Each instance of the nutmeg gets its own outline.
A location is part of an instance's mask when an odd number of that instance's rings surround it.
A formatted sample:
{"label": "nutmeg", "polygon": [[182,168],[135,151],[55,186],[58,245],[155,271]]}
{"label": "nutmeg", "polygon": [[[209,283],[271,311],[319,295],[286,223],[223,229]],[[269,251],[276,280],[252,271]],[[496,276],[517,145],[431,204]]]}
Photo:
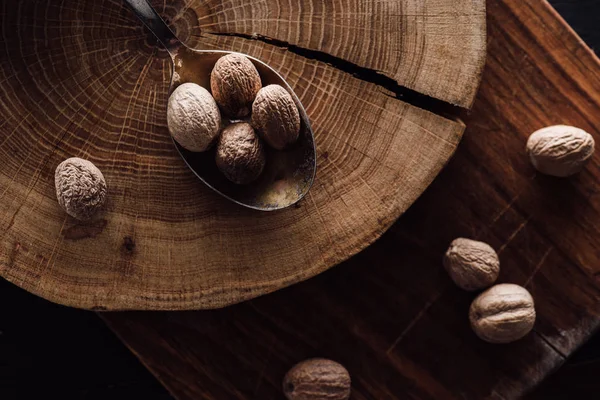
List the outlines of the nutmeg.
{"label": "nutmeg", "polygon": [[500,265],[498,256],[494,249],[486,243],[464,238],[458,238],[451,243],[444,257],[444,267],[456,285],[465,290],[473,291],[485,288],[490,286],[495,282],[498,277],[500,269]]}
{"label": "nutmeg", "polygon": [[482,339],[491,343],[509,343],[521,338],[531,331],[535,323],[536,315],[533,298],[525,288],[514,284],[500,284],[492,287],[479,295],[471,304],[469,315],[471,325],[475,333]]}
{"label": "nutmeg", "polygon": [[237,184],[247,184],[257,179],[263,171],[266,162],[264,149],[258,137],[250,124],[242,122],[229,125],[228,127],[223,130],[217,145],[216,158],[216,162],[217,166],[226,177],[231,181]]}
{"label": "nutmeg", "polygon": [[169,130],[174,139],[184,148],[189,151],[202,152],[208,149],[212,144],[218,135],[221,123],[221,117],[217,104],[209,92],[199,85],[192,83],[184,83],[176,88],[168,99],[167,120]]}
{"label": "nutmeg", "polygon": [[211,91],[217,103],[221,108],[225,114],[235,118],[245,117],[250,113],[252,104],[258,92],[262,86],[261,79],[257,70],[253,63],[244,55],[232,53],[222,57],[216,62],[211,74]]}
{"label": "nutmeg", "polygon": [[268,145],[278,150],[282,150],[294,143],[298,138],[300,130],[300,116],[296,105],[292,97],[282,86],[276,85],[268,85],[260,90],[257,95],[252,107],[252,112],[251,123]]}
{"label": "nutmeg", "polygon": [[324,399],[335,400],[345,400],[350,397],[351,387],[351,380],[348,371],[340,364],[334,361],[326,359],[316,358],[301,362],[294,366],[286,375],[283,382],[283,388],[285,396],[289,400],[320,400]]}
{"label": "nutmeg", "polygon": [[558,177],[566,177],[575,174],[581,170],[594,153],[595,143],[593,137],[588,133],[581,129],[575,127],[563,125],[556,125],[541,129],[533,133],[529,138],[527,144],[527,151],[534,167],[541,173]]}
{"label": "nutmeg", "polygon": [[92,163],[86,160],[74,157],[66,160],[59,164],[55,171],[55,186],[58,203],[69,215],[79,220],[85,221],[90,219],[102,209],[105,203],[107,195],[107,187],[104,176],[98,168]]}

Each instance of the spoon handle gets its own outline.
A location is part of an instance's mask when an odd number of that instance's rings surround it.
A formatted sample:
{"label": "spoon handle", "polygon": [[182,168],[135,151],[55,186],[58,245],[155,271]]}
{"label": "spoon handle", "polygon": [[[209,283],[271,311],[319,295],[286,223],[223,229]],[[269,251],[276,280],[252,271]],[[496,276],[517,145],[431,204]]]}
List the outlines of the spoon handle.
{"label": "spoon handle", "polygon": [[173,56],[176,50],[176,49],[183,45],[182,43],[175,35],[165,22],[147,0],[125,0],[125,2],[132,10],[136,15],[148,28]]}

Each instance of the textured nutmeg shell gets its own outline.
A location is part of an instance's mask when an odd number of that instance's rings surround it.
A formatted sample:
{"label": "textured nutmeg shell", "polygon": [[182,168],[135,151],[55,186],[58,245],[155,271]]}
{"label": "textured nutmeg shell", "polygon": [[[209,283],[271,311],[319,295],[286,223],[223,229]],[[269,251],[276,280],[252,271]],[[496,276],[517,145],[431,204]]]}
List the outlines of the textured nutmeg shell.
{"label": "textured nutmeg shell", "polygon": [[500,265],[498,256],[494,249],[486,243],[464,238],[458,238],[451,243],[444,257],[444,267],[456,285],[465,290],[473,291],[482,289],[490,286],[495,282],[498,277],[500,269]]}
{"label": "textured nutmeg shell", "polygon": [[533,133],[529,138],[527,144],[527,151],[534,167],[540,172],[549,175],[559,177],[566,177],[575,174],[581,170],[594,153],[595,146],[595,142],[592,136],[583,130],[575,127],[563,125],[557,125],[541,129]]}
{"label": "textured nutmeg shell", "polygon": [[282,150],[291,145],[298,139],[300,128],[300,116],[296,105],[291,95],[282,87],[278,85],[268,85],[259,91],[253,104],[251,123],[268,145],[278,150]]}
{"label": "textured nutmeg shell", "polygon": [[246,57],[240,54],[229,54],[220,58],[216,63],[211,73],[211,91],[217,103],[226,115],[236,118],[241,118],[246,116],[250,113],[254,99],[262,86],[261,79],[257,70],[253,63]]}
{"label": "textured nutmeg shell", "polygon": [[231,181],[237,184],[249,184],[258,178],[263,171],[266,161],[265,154],[263,146],[251,125],[247,123],[236,123],[230,125],[224,129],[218,141],[216,155],[216,162],[217,166],[226,177]]}
{"label": "textured nutmeg shell", "polygon": [[520,339],[532,330],[536,317],[536,313],[532,296],[525,288],[514,284],[500,284],[492,287],[479,295],[471,305],[469,315],[471,325],[475,333],[482,339],[491,343],[508,343]]}
{"label": "textured nutmeg shell", "polygon": [[105,179],[100,170],[92,163],[86,160],[79,158],[69,158],[58,165],[55,172],[55,184],[57,199],[60,206],[71,216],[79,220],[85,221],[90,219],[102,209],[105,203],[107,195],[107,187]]}
{"label": "textured nutmeg shell", "polygon": [[173,137],[181,146],[187,150],[195,152],[202,152],[207,150],[212,145],[219,133],[221,122],[221,118],[219,109],[211,94],[205,88],[193,83],[186,83],[177,87],[170,96],[168,102],[167,117],[168,127],[170,132]]}
{"label": "textured nutmeg shell", "polygon": [[351,380],[348,371],[340,364],[330,360],[317,358],[304,361],[294,366],[286,375],[283,382],[283,388],[285,396],[289,400],[345,400],[350,397],[351,387]]}

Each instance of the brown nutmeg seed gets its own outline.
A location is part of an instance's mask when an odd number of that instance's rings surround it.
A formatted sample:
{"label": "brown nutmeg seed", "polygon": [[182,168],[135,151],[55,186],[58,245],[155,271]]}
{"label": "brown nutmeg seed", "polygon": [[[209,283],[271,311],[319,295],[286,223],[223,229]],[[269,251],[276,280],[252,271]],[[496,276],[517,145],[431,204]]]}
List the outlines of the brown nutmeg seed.
{"label": "brown nutmeg seed", "polygon": [[217,103],[221,108],[225,114],[235,118],[239,118],[247,116],[251,110],[252,104],[258,92],[262,88],[261,79],[257,70],[253,63],[246,56],[239,54],[229,54],[222,57],[216,62],[211,74],[211,91]]}
{"label": "brown nutmeg seed", "polygon": [[575,174],[581,170],[594,153],[595,146],[595,142],[592,136],[583,130],[575,127],[563,125],[557,125],[541,129],[533,133],[529,138],[527,144],[527,151],[534,166],[538,171],[548,175],[559,177],[566,177]]}
{"label": "brown nutmeg seed", "polygon": [[500,267],[498,256],[492,247],[483,242],[462,238],[458,238],[453,241],[447,251],[444,258],[444,267],[456,285],[465,290],[469,291],[482,289],[490,286],[495,282],[499,275]]}
{"label": "brown nutmeg seed", "polygon": [[98,168],[92,163],[86,160],[74,157],[66,160],[59,164],[55,172],[55,184],[57,199],[60,206],[71,216],[79,220],[85,221],[90,219],[103,208],[107,194],[107,187],[104,176]]}
{"label": "brown nutmeg seed", "polygon": [[211,146],[218,135],[221,123],[221,117],[217,104],[211,95],[205,88],[193,83],[186,83],[177,87],[170,96],[168,102],[167,117],[168,127],[170,132],[173,137],[181,146],[187,150],[197,152],[202,152],[207,150]]}
{"label": "brown nutmeg seed", "polygon": [[317,358],[304,361],[297,364],[286,374],[283,383],[284,394],[288,400],[319,400],[323,399],[336,400],[345,400],[350,397],[351,387],[351,380],[348,371],[340,364],[330,360]]}
{"label": "brown nutmeg seed", "polygon": [[535,323],[536,315],[533,298],[525,288],[514,284],[500,284],[492,287],[479,295],[471,305],[469,315],[472,328],[481,339],[491,343],[509,343],[521,338],[531,331]]}
{"label": "brown nutmeg seed", "polygon": [[268,85],[259,91],[253,104],[252,111],[252,124],[268,145],[278,150],[282,150],[295,142],[298,138],[300,130],[300,116],[296,105],[291,95],[282,87],[278,85]]}
{"label": "brown nutmeg seed", "polygon": [[263,171],[266,161],[264,149],[261,142],[250,124],[241,122],[233,124],[224,129],[217,144],[216,161],[217,166],[226,177],[231,181],[237,184],[247,184],[257,179]]}

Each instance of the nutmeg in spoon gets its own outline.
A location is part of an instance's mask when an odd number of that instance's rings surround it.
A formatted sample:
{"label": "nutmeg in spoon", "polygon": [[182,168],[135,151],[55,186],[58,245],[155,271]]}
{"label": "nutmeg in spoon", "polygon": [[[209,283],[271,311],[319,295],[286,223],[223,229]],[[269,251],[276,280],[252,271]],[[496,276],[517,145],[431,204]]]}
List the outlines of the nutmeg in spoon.
{"label": "nutmeg in spoon", "polygon": [[254,99],[262,86],[260,76],[256,68],[248,58],[240,54],[233,53],[222,57],[216,62],[211,73],[211,91],[216,101],[227,116],[238,118],[246,117],[250,113]]}
{"label": "nutmeg in spoon", "polygon": [[208,91],[202,87],[193,83],[186,83],[177,87],[168,99],[167,118],[169,130],[174,140],[187,150],[197,152],[201,152],[205,151],[212,145],[219,133],[221,126],[221,116],[217,105],[215,101]]}
{"label": "nutmeg in spoon", "polygon": [[[300,121],[298,137],[294,144],[282,151],[275,151],[269,148],[265,149],[267,161],[264,169],[256,181],[249,185],[239,185],[232,182],[223,175],[215,163],[215,149],[202,152],[189,151],[174,141],[177,150],[188,166],[201,181],[221,195],[245,207],[265,211],[277,210],[291,206],[304,197],[312,185],[316,171],[316,153],[313,133],[305,110],[290,86],[277,72],[261,61],[249,56],[245,56],[254,66],[261,80],[261,86],[279,85],[289,94],[296,106]],[[145,25],[150,29],[171,55],[173,72],[169,94],[183,84],[192,82],[208,90],[211,88],[211,73],[219,60],[225,56],[239,53],[223,51],[211,51],[190,49],[178,39],[146,0],[126,0],[126,2]],[[229,121],[222,121],[227,125]]]}
{"label": "nutmeg in spoon", "polygon": [[282,87],[276,84],[272,84],[260,89],[252,106],[252,125],[256,128],[263,139],[274,149],[281,150],[288,148],[293,145],[298,138],[300,130],[300,118],[299,113],[291,95]]}
{"label": "nutmeg in spoon", "polygon": [[263,171],[266,162],[264,148],[252,127],[247,123],[233,123],[223,130],[220,136],[216,151],[216,165],[227,178],[234,183],[239,184],[249,184],[257,179]]}

